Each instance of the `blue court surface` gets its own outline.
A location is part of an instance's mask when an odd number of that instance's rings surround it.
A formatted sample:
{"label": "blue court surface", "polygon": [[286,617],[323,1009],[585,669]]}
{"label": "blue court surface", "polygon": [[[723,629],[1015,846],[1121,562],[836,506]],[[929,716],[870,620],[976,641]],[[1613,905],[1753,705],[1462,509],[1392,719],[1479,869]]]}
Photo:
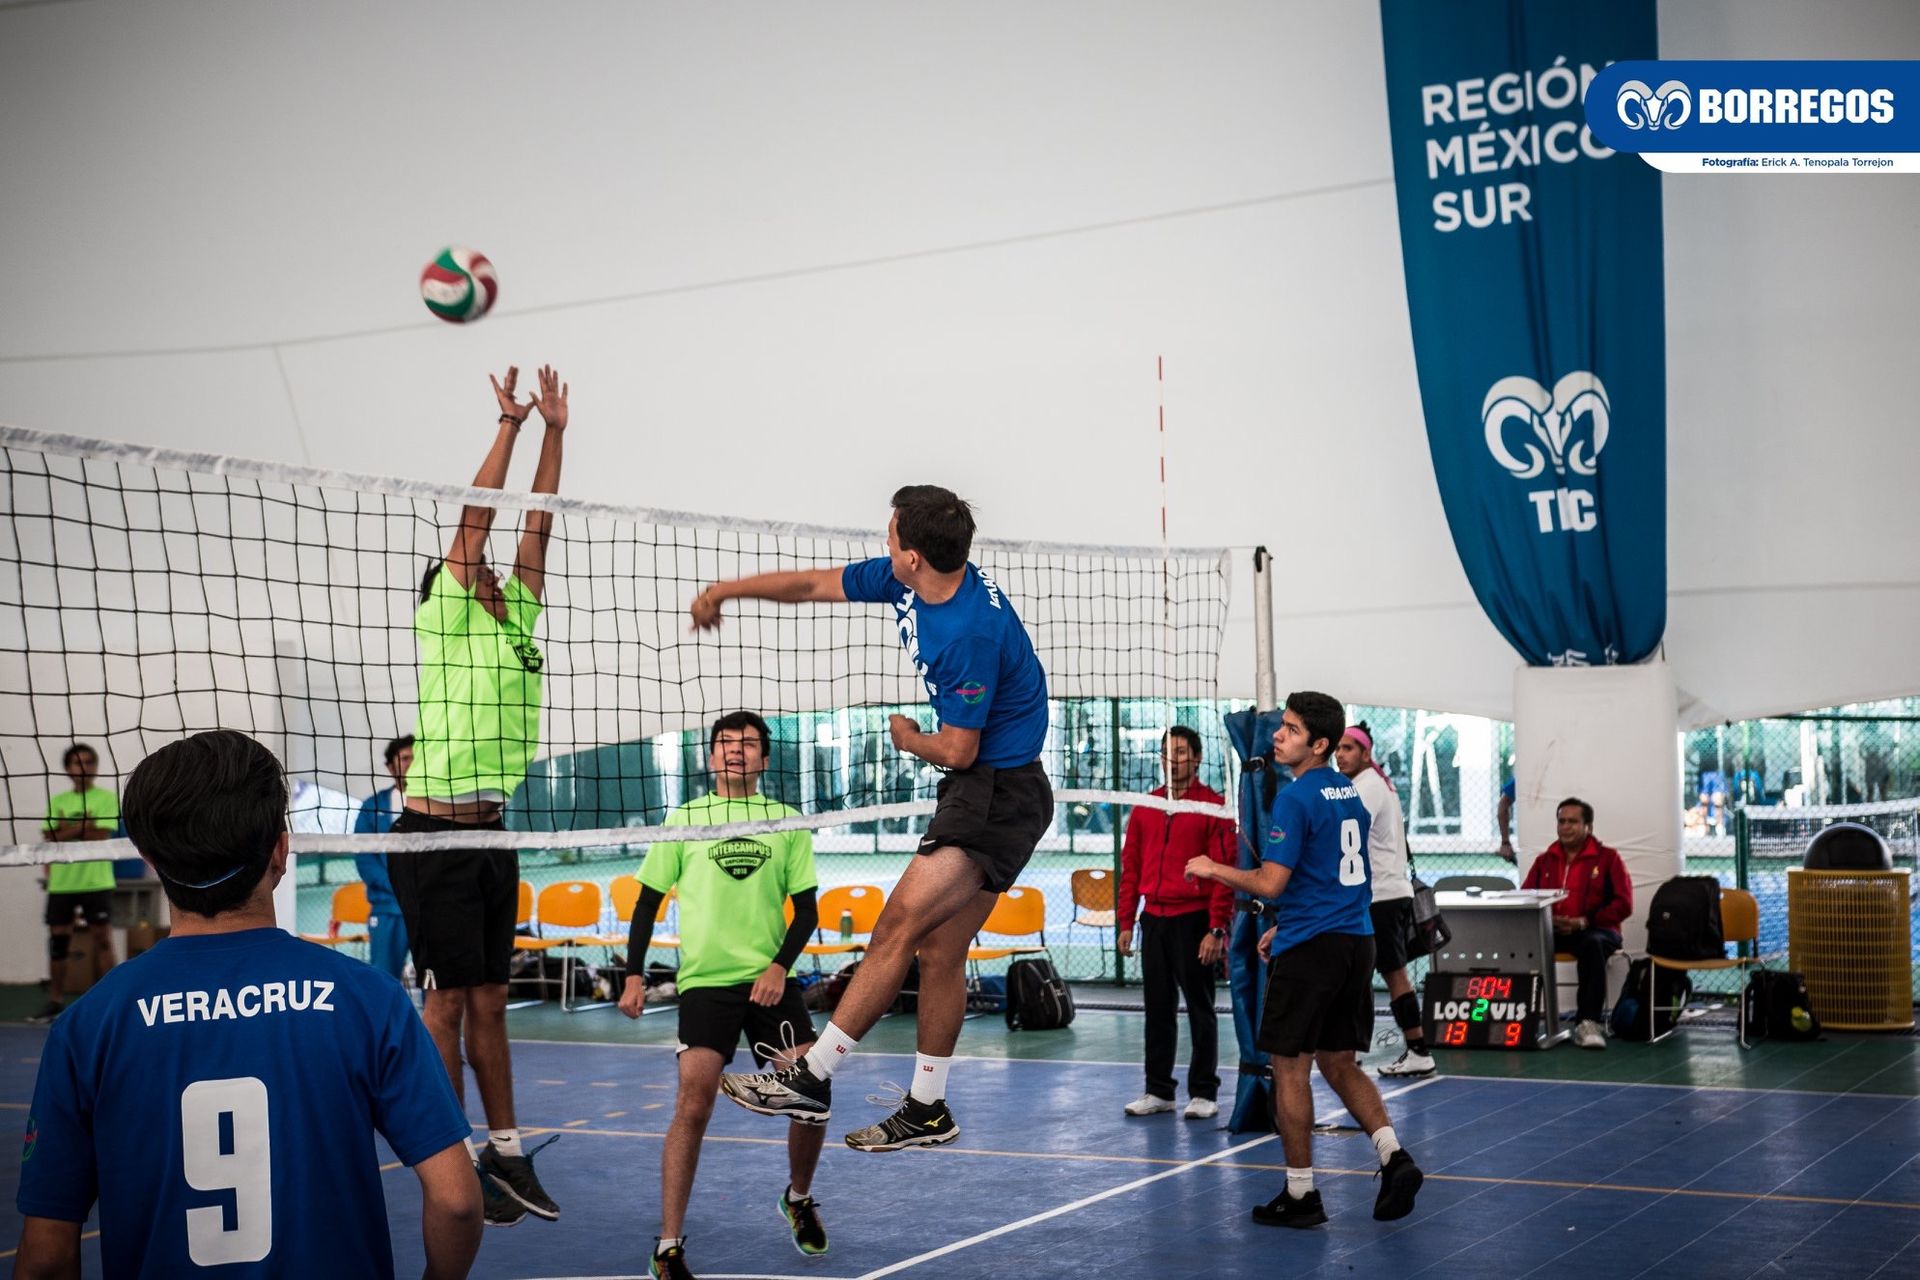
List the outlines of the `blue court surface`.
{"label": "blue court surface", "polygon": [[[1386,1088],[1398,1133],[1429,1175],[1414,1215],[1391,1225],[1372,1221],[1374,1151],[1357,1133],[1316,1138],[1316,1176],[1332,1221],[1313,1231],[1254,1226],[1247,1212],[1284,1183],[1278,1140],[1169,1116],[1126,1120],[1119,1105],[1138,1091],[1138,1064],[978,1058],[955,1063],[951,1097],[963,1134],[952,1148],[869,1156],[840,1147],[838,1135],[883,1113],[863,1097],[906,1075],[909,1057],[862,1054],[836,1078],[835,1114],[815,1190],[832,1238],[829,1255],[805,1259],[792,1245],[774,1202],[785,1186],[784,1123],[717,1103],[688,1220],[689,1257],[701,1277],[805,1277],[809,1280],[871,1280],[899,1274],[942,1278],[1095,1275],[1126,1277],[1316,1276],[1879,1277],[1920,1276],[1920,1100],[1904,1096],[1444,1076]],[[565,1135],[539,1157],[540,1172],[564,1216],[487,1232],[474,1274],[485,1277],[642,1276],[658,1216],[657,1166],[673,1099],[673,1053],[666,1046],[515,1041],[514,1052],[522,1126]],[[23,1122],[43,1031],[0,1028],[0,1103]],[[420,1274],[417,1184],[403,1167],[385,1171],[399,1275]],[[1322,1122],[1345,1120],[1318,1079]],[[86,1274],[99,1275],[98,1247],[88,1236]],[[17,1174],[9,1161],[5,1199],[10,1211]],[[6,1245],[17,1239],[18,1218],[3,1228]]]}

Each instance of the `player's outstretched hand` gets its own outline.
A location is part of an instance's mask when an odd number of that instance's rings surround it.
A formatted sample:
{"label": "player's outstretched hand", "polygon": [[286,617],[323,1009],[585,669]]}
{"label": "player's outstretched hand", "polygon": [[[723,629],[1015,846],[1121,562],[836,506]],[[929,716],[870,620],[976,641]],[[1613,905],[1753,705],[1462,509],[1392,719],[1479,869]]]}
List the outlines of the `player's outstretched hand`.
{"label": "player's outstretched hand", "polygon": [[1194,855],[1185,867],[1185,874],[1188,879],[1201,880],[1214,878],[1215,873],[1220,865],[1207,855]]}
{"label": "player's outstretched hand", "polygon": [[721,599],[716,590],[715,585],[709,585],[695,597],[688,610],[694,631],[719,629],[721,621]]}
{"label": "player's outstretched hand", "polygon": [[561,382],[556,372],[549,366],[543,366],[538,373],[538,394],[530,398],[529,406],[539,410],[547,428],[556,431],[564,430],[568,421],[568,385]]}
{"label": "player's outstretched hand", "polygon": [[1263,963],[1270,959],[1271,946],[1277,931],[1277,926],[1273,926],[1261,935],[1258,944],[1258,955]]}
{"label": "player's outstretched hand", "polygon": [[646,989],[644,979],[637,976],[627,977],[617,1005],[620,1012],[631,1019],[636,1019],[641,1016],[646,996]]}
{"label": "player's outstretched hand", "polygon": [[510,366],[505,376],[504,382],[490,374],[490,378],[497,400],[501,417],[512,421],[517,425],[522,423],[537,403],[532,396],[524,406],[516,401],[515,395],[518,372],[517,366]]}

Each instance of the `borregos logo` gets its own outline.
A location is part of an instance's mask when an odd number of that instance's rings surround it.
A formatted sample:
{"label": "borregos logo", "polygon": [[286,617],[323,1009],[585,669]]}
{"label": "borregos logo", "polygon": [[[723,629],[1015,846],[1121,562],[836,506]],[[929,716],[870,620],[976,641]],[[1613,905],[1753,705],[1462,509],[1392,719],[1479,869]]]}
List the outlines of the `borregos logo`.
{"label": "borregos logo", "polygon": [[1687,86],[1677,79],[1667,81],[1654,90],[1640,80],[1630,80],[1622,85],[1616,98],[1616,111],[1622,123],[1632,130],[1650,130],[1673,129],[1685,123],[1692,111],[1692,96]]}
{"label": "borregos logo", "polygon": [[1532,377],[1521,375],[1502,377],[1491,386],[1483,402],[1482,419],[1485,443],[1495,462],[1519,480],[1533,480],[1552,468],[1554,487],[1529,490],[1525,497],[1534,505],[1538,532],[1590,532],[1599,526],[1596,495],[1580,481],[1595,476],[1611,430],[1611,402],[1602,380],[1587,370],[1564,374],[1550,390]]}
{"label": "borregos logo", "polygon": [[1891,89],[1785,88],[1704,88],[1699,93],[1699,122],[1703,124],[1888,124],[1894,120],[1894,95]]}

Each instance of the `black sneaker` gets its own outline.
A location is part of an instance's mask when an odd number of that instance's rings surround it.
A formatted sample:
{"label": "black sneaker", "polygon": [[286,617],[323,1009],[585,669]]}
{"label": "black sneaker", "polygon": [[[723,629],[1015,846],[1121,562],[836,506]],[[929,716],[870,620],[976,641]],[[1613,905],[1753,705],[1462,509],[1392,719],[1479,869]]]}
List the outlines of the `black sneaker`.
{"label": "black sneaker", "polygon": [[499,1187],[477,1162],[474,1167],[482,1191],[484,1223],[491,1227],[510,1227],[517,1224],[528,1213],[525,1206]]}
{"label": "black sneaker", "polygon": [[955,1140],[960,1132],[944,1099],[930,1104],[920,1102],[909,1095],[903,1099],[897,1110],[878,1124],[845,1135],[846,1145],[857,1150],[873,1152],[889,1152],[911,1147],[944,1145]]}
{"label": "black sneaker", "polygon": [[1424,1180],[1424,1176],[1408,1152],[1402,1149],[1395,1151],[1377,1175],[1381,1180],[1373,1216],[1376,1220],[1387,1221],[1406,1217],[1413,1209],[1417,1193]]}
{"label": "black sneaker", "polygon": [[790,1187],[780,1198],[779,1207],[789,1226],[794,1245],[805,1256],[819,1256],[829,1252],[827,1235],[819,1214],[819,1205],[810,1195],[792,1200]]}
{"label": "black sneaker", "polygon": [[557,1220],[561,1210],[545,1191],[534,1171],[531,1154],[516,1157],[503,1155],[490,1141],[480,1154],[477,1164],[484,1174],[496,1187],[530,1212],[549,1221]]}
{"label": "black sneaker", "polygon": [[738,1104],[757,1113],[784,1117],[804,1124],[823,1124],[830,1118],[831,1081],[815,1077],[802,1057],[787,1068],[767,1072],[722,1074],[720,1083],[721,1091]]}
{"label": "black sneaker", "polygon": [[41,1010],[27,1019],[29,1023],[43,1025],[51,1023],[64,1012],[64,1003],[50,1000]]}
{"label": "black sneaker", "polygon": [[1255,1206],[1251,1213],[1253,1222],[1264,1225],[1298,1228],[1310,1228],[1324,1224],[1328,1221],[1318,1189],[1308,1191],[1305,1196],[1297,1199],[1289,1195],[1285,1190],[1264,1205]]}
{"label": "black sneaker", "polygon": [[655,1280],[697,1280],[686,1261],[684,1245],[676,1245],[664,1250],[659,1249],[656,1237],[656,1248],[649,1261],[647,1274]]}

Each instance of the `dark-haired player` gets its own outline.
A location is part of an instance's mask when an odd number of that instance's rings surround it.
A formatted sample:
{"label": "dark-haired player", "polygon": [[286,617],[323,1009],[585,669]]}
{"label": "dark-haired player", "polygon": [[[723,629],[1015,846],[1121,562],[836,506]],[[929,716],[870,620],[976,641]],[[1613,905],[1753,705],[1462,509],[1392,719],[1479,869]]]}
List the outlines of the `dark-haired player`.
{"label": "dark-haired player", "polygon": [[1272,1057],[1275,1119],[1287,1161],[1286,1188],[1266,1204],[1253,1208],[1256,1223],[1308,1228],[1327,1221],[1321,1198],[1313,1188],[1311,1068],[1316,1064],[1355,1121],[1371,1136],[1382,1167],[1373,1217],[1390,1221],[1410,1213],[1423,1175],[1398,1141],[1379,1092],[1356,1060],[1371,1045],[1373,1018],[1371,981],[1375,960],[1368,856],[1369,812],[1351,781],[1327,764],[1346,728],[1343,705],[1325,693],[1297,692],[1290,695],[1273,742],[1275,762],[1292,770],[1294,778],[1273,800],[1261,867],[1244,871],[1197,856],[1187,864],[1187,875],[1220,880],[1239,892],[1277,901],[1274,925],[1260,942],[1263,955],[1270,954],[1267,989],[1257,1044]]}
{"label": "dark-haired player", "polygon": [[116,1277],[174,1277],[207,1273],[244,1280],[311,1274],[392,1278],[394,1272],[376,1131],[420,1180],[427,1277],[465,1277],[479,1244],[483,1208],[466,1147],[470,1131],[429,1038],[401,985],[367,965],[291,936],[276,926],[272,893],[287,871],[288,788],[279,763],[265,747],[235,730],[216,730],[169,744],[136,767],[126,787],[123,820],[136,847],[158,875],[173,911],[171,936],[110,973],[57,1022],[44,1045],[20,1170],[17,1208],[26,1219],[13,1275],[79,1277],[81,1229],[97,1198],[104,1273]]}
{"label": "dark-haired player", "polygon": [[742,597],[783,602],[853,602],[891,605],[907,655],[925,684],[939,727],[927,734],[909,716],[893,715],[889,726],[895,747],[948,771],[939,786],[938,807],[917,851],[879,917],[860,968],[812,1049],[792,1066],[771,1072],[723,1075],[721,1090],[748,1110],[823,1123],[830,1115],[831,1075],[897,997],[916,952],[920,967],[917,1059],[909,1094],[886,1120],[845,1136],[855,1150],[886,1151],[951,1142],[960,1133],[945,1100],[947,1074],[965,1012],[965,963],[968,947],[1001,893],[1013,885],[1052,819],[1052,791],[1039,758],[1048,726],[1047,683],[1030,639],[1000,587],[968,560],[975,526],[969,505],[944,487],[917,484],[894,493],[885,556],[833,569],[772,573],[708,586],[690,606],[699,628],[719,626],[723,601]]}

